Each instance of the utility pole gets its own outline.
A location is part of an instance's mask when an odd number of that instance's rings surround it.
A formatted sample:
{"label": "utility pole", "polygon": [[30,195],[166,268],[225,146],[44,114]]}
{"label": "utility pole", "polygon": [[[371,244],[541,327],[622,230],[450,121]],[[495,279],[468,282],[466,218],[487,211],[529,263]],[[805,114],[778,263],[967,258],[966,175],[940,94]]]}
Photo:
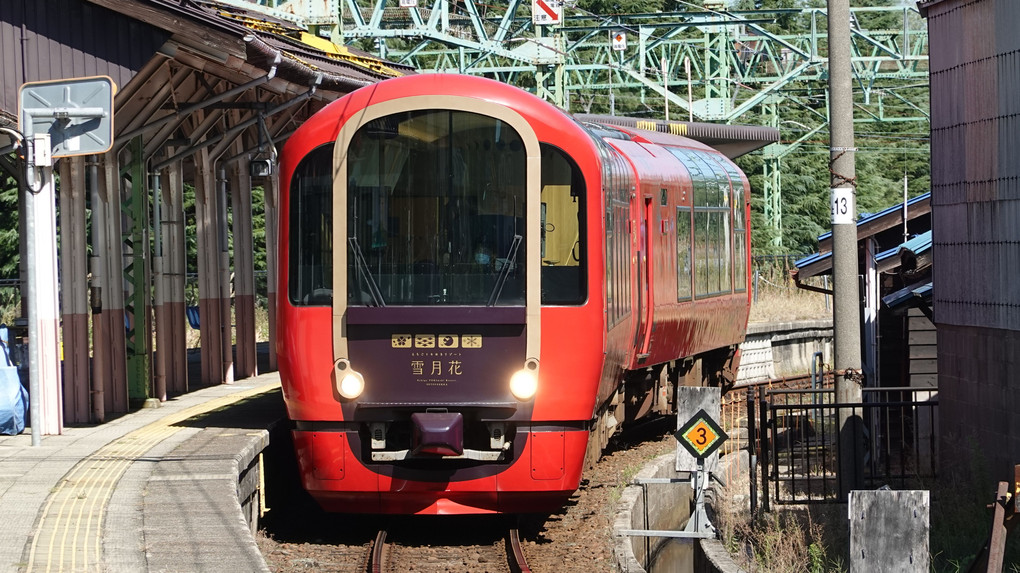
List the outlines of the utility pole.
{"label": "utility pole", "polygon": [[[851,57],[849,0],[828,0],[829,89],[830,131],[830,180],[832,215],[834,300],[834,357],[836,402],[842,404],[862,402],[862,391],[860,327],[856,213],[856,186]],[[839,440],[839,470],[840,498],[846,500],[850,491],[859,487],[863,479],[862,412],[845,408],[838,408]]]}

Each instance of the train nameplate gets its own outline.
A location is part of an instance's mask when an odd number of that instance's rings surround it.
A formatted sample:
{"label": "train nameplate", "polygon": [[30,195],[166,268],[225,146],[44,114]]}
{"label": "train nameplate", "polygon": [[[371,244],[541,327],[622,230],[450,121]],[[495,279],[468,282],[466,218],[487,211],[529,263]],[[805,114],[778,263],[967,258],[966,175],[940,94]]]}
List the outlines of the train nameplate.
{"label": "train nameplate", "polygon": [[674,436],[694,457],[704,459],[710,455],[727,440],[728,436],[718,424],[703,408],[681,426]]}

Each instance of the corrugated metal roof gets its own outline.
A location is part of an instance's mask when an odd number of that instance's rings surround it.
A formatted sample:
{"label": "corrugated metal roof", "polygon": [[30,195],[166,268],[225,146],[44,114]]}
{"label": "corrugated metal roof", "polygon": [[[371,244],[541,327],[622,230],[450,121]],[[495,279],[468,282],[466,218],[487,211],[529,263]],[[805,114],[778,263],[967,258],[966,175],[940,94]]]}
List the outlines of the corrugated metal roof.
{"label": "corrugated metal roof", "polygon": [[251,37],[249,41],[248,61],[267,71],[271,66],[278,51],[284,55],[277,72],[277,77],[298,84],[307,86],[313,84],[318,74],[322,74],[321,88],[341,92],[348,92],[373,83],[390,76],[372,72],[346,63],[315,61],[306,53],[304,58],[296,56],[293,47],[271,36]]}
{"label": "corrugated metal roof", "polygon": [[[857,223],[859,229],[872,223],[885,219],[895,218],[898,221],[902,221],[903,204],[899,203],[888,208],[878,212],[870,214],[864,214],[860,215]],[[931,192],[930,191],[907,200],[908,216],[912,207],[918,206],[926,204],[930,204]],[[831,231],[821,234],[818,238],[820,245],[831,239]]]}
{"label": "corrugated metal roof", "polygon": [[909,252],[915,256],[929,251],[932,247],[932,232],[928,231],[917,235],[895,247],[881,252],[876,255],[876,260],[879,261],[892,257],[897,257],[905,252]]}
{"label": "corrugated metal roof", "polygon": [[886,262],[887,259],[897,258],[900,251],[900,247],[896,247],[896,248],[883,251],[880,252],[875,255],[876,264],[878,262],[881,267],[881,264]]}
{"label": "corrugated metal roof", "polygon": [[[903,265],[905,271],[916,271],[920,269],[912,268],[917,265],[919,258],[932,250],[932,234],[930,230],[919,234],[897,246],[878,253],[875,257],[879,272],[889,272]],[[924,264],[921,268],[926,268],[930,263],[930,257],[924,257]]]}
{"label": "corrugated metal roof", "polygon": [[[875,255],[875,259],[879,266],[881,271],[885,272],[898,266],[901,255],[906,251],[916,256],[931,250],[932,246],[932,234],[930,230],[914,237],[907,241],[893,248],[882,251]],[[821,253],[816,253],[798,260],[794,263],[798,270],[807,268],[824,262],[825,266],[822,272],[828,271],[831,267],[832,251]],[[814,272],[805,276],[812,276],[822,273]]]}
{"label": "corrugated metal roof", "polygon": [[[277,51],[284,54],[284,61],[277,73],[279,78],[308,87],[321,74],[319,88],[344,93],[379,80],[413,72],[409,67],[382,61],[372,55],[332,44],[322,39],[310,37],[300,30],[286,28],[273,21],[259,23],[255,18],[266,20],[266,16],[254,13],[239,15],[211,2],[196,2],[189,0],[48,0],[44,2],[0,2],[0,125],[16,121],[18,89],[24,82],[105,75],[123,89],[170,40],[188,51],[215,62],[248,62],[265,71],[270,69]],[[245,41],[250,36],[258,37],[259,42]]]}
{"label": "corrugated metal roof", "polygon": [[17,122],[18,94],[21,86],[27,82],[91,76],[108,76],[119,86],[125,86],[172,34],[150,24],[81,0],[48,0],[44,2],[0,1],[0,110],[2,115]]}
{"label": "corrugated metal roof", "polygon": [[[857,221],[858,240],[868,238],[880,231],[895,225],[902,221],[903,204],[901,203],[876,213],[864,216]],[[917,235],[912,239],[893,248],[882,251],[874,256],[881,272],[887,272],[898,266],[901,250],[905,245],[916,254],[930,250],[932,242],[930,230]],[[795,261],[795,275],[800,279],[827,273],[832,269],[832,254],[830,245],[829,250],[823,250]],[[918,206],[925,205],[924,213],[929,213],[931,192],[907,200],[908,212],[913,208],[915,212],[919,212]],[[819,236],[820,249],[826,240],[831,244],[831,231]]]}
{"label": "corrugated metal roof", "polygon": [[929,251],[932,247],[932,232],[928,231],[914,237],[900,245],[897,251],[898,253],[902,253],[904,251],[908,251],[915,255],[917,255]]}
{"label": "corrugated metal roof", "polygon": [[918,0],[917,7],[919,12],[922,17],[927,18],[928,16],[928,10],[937,5],[948,0]]}
{"label": "corrugated metal roof", "polygon": [[78,0],[84,4],[93,4],[178,36],[181,41],[198,53],[206,53],[220,57],[231,56],[239,58],[244,58],[244,46],[241,40],[245,32],[237,23],[218,16],[215,11],[206,8],[190,0]]}
{"label": "corrugated metal roof", "polygon": [[930,281],[910,285],[892,293],[882,298],[882,302],[890,309],[894,309],[903,305],[920,301],[930,305],[933,291],[933,283]]}
{"label": "corrugated metal roof", "polygon": [[805,268],[809,266],[825,260],[831,259],[832,255],[831,251],[828,252],[816,253],[795,261],[795,266],[799,269]]}
{"label": "corrugated metal roof", "polygon": [[342,45],[335,44],[324,38],[312,35],[297,25],[255,11],[218,3],[213,0],[203,0],[202,4],[219,17],[241,26],[247,34],[255,35],[267,45],[285,54],[289,60],[313,73],[321,72],[327,76],[336,76],[339,84],[355,82],[365,85],[382,79],[414,73],[414,68],[406,65],[385,61],[369,53]]}

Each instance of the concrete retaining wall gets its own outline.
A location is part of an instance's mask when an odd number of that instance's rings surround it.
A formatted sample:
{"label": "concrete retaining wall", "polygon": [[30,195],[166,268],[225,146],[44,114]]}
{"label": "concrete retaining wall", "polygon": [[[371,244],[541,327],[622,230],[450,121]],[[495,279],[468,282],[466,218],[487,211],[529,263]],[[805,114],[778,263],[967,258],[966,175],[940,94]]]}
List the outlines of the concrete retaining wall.
{"label": "concrete retaining wall", "polygon": [[[649,564],[657,558],[666,559],[667,547],[680,542],[664,538],[622,535],[621,531],[628,529],[669,530],[681,530],[689,519],[692,494],[691,486],[685,483],[634,485],[626,487],[618,503],[614,529],[614,552],[620,573],[647,573],[651,571],[693,571],[697,573],[740,573],[744,572],[730,558],[725,548],[719,540],[701,540],[693,554],[680,552],[678,557],[671,551],[671,557],[682,559],[687,562],[659,563],[649,570]],[[675,454],[671,453],[657,458],[642,468],[635,477],[635,481],[645,478],[676,478]],[[747,451],[740,451],[720,458],[720,471],[724,476],[728,465],[737,464],[730,473],[734,474],[747,471]],[[711,488],[705,499],[714,499]]]}
{"label": "concrete retaining wall", "polygon": [[740,345],[741,359],[736,385],[763,381],[773,378],[800,375],[810,373],[812,357],[815,352],[821,352],[824,363],[832,364],[832,320],[828,319],[777,323],[753,323],[749,325],[745,342]]}
{"label": "concrete retaining wall", "polygon": [[[650,484],[642,486],[632,485],[626,487],[617,506],[617,511],[614,523],[614,551],[620,571],[624,573],[644,573],[650,556],[656,553],[665,540],[660,538],[651,538],[623,535],[620,531],[628,529],[681,529],[690,517],[691,487],[687,484],[674,483],[670,484]],[[671,453],[659,457],[643,467],[635,476],[635,481],[644,478],[676,478],[675,464],[676,456]]]}

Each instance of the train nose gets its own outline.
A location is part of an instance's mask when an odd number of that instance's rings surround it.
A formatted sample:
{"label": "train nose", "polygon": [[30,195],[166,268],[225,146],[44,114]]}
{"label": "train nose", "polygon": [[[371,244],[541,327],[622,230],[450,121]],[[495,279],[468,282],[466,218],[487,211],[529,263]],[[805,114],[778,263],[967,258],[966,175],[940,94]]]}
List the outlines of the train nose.
{"label": "train nose", "polygon": [[454,456],[463,455],[463,417],[461,413],[438,412],[413,413],[411,419],[413,427],[413,454],[430,454]]}

